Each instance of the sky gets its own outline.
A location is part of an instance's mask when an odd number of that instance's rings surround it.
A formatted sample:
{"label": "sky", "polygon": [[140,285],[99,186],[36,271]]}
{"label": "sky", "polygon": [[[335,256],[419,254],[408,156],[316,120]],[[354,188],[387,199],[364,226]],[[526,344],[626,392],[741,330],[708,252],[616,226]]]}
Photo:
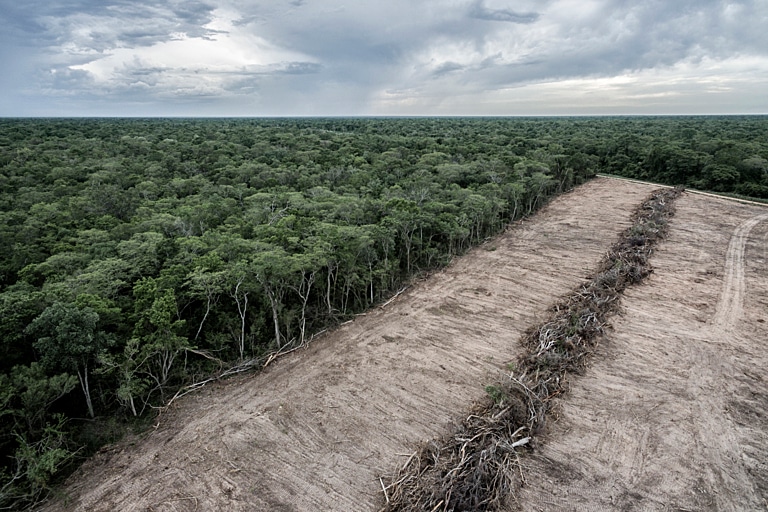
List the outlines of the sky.
{"label": "sky", "polygon": [[768,114],[768,0],[184,0],[0,0],[0,116],[444,116]]}

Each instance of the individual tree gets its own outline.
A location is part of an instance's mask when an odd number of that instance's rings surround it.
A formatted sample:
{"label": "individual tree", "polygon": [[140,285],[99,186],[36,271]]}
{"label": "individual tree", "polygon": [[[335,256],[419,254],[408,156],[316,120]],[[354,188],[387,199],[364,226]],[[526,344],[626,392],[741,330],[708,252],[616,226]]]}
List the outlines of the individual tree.
{"label": "individual tree", "polygon": [[415,240],[414,235],[419,226],[419,209],[416,203],[413,201],[401,198],[394,198],[387,202],[386,207],[387,213],[386,217],[382,221],[384,225],[392,229],[399,237],[405,262],[405,269],[406,274],[410,274],[412,270],[413,264],[412,258],[413,254],[413,248]]}
{"label": "individual tree", "polygon": [[226,273],[223,269],[224,263],[216,252],[212,252],[200,257],[193,271],[188,274],[186,284],[193,296],[203,300],[205,303],[205,309],[194,337],[195,341],[199,338],[205,323],[212,310],[219,302],[221,296],[224,292],[226,277]]}
{"label": "individual tree", "polygon": [[[148,392],[151,386],[144,367],[152,353],[142,349],[140,338],[129,338],[121,354],[114,355],[105,353],[101,355],[102,373],[116,376],[118,386],[115,393],[120,404],[130,410],[133,416],[137,416],[143,412],[144,408],[137,409],[136,402],[137,398],[148,397]],[[145,399],[144,403],[145,407],[147,403]]]}
{"label": "individual tree", "polygon": [[163,397],[170,379],[176,358],[190,346],[186,337],[182,336],[181,332],[186,322],[180,318],[174,290],[170,288],[163,289],[157,280],[152,278],[143,278],[134,287],[136,322],[133,337],[139,341],[134,343],[140,348],[140,355],[133,357],[138,363],[136,371],[144,374],[156,384],[149,393],[159,390]]}
{"label": "individual tree", "polygon": [[327,249],[327,244],[321,239],[312,238],[307,241],[303,252],[291,256],[288,263],[291,275],[289,286],[298,296],[300,300],[299,339],[299,344],[303,344],[305,340],[307,319],[307,307],[316,277],[327,265],[327,260],[324,249]]}
{"label": "individual tree", "polygon": [[235,303],[240,321],[240,326],[237,337],[239,356],[241,362],[244,358],[247,334],[246,328],[247,324],[249,301],[249,296],[252,292],[252,277],[247,266],[241,262],[232,267],[228,273],[223,278],[228,284],[228,292],[230,296]]}
{"label": "individual tree", "polygon": [[89,382],[90,372],[97,360],[97,355],[111,344],[112,340],[108,335],[99,329],[99,315],[89,307],[80,308],[73,304],[55,302],[41,313],[27,328],[27,332],[37,338],[34,346],[39,353],[44,367],[54,370],[77,373],[78,378],[86,401],[89,417],[95,417]]}
{"label": "individual tree", "polygon": [[284,309],[284,297],[289,288],[290,269],[285,265],[289,255],[281,247],[267,246],[257,253],[252,260],[250,271],[261,287],[269,301],[274,330],[275,346],[279,351],[288,340],[281,332],[281,314]]}

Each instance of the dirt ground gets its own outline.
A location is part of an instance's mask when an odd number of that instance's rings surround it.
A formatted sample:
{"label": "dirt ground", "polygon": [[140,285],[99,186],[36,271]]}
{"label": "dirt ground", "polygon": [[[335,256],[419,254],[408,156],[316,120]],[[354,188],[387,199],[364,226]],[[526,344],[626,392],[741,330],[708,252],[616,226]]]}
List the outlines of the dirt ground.
{"label": "dirt ground", "polygon": [[[408,290],[385,308],[376,309],[280,360],[261,373],[230,380],[181,399],[161,418],[157,429],[140,440],[105,449],[71,477],[63,498],[47,504],[43,510],[126,511],[355,511],[376,510],[383,497],[379,477],[403,465],[417,444],[444,434],[484,393],[484,385],[494,383],[518,353],[517,341],[554,300],[585,279],[628,223],[631,211],[655,187],[601,178],[555,200],[544,210]],[[549,430],[543,447],[525,460],[528,485],[512,509],[545,510],[763,510],[768,491],[768,389],[764,345],[768,337],[768,223],[754,219],[768,210],[687,194],[680,199],[672,231],[653,260],[656,272],[645,285],[631,289],[624,302],[625,309],[586,376],[574,380],[572,392],[562,403],[560,419]]]}
{"label": "dirt ground", "polygon": [[623,300],[623,309],[585,376],[573,380],[571,394],[561,402],[560,419],[550,428],[541,449],[525,461],[527,484],[510,510],[539,511],[657,511],[768,511],[768,280],[768,209],[685,193],[678,201],[669,236],[652,259],[655,271],[643,285],[629,289]]}

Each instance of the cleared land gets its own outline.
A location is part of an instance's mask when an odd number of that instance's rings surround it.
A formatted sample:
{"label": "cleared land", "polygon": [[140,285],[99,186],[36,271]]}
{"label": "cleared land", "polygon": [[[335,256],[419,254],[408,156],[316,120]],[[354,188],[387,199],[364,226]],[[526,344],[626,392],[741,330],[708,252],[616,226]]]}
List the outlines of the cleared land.
{"label": "cleared land", "polygon": [[628,290],[623,301],[624,314],[617,318],[586,376],[574,380],[571,394],[563,401],[559,421],[550,429],[541,449],[525,462],[528,484],[511,510],[546,511],[592,510],[597,511],[629,510],[720,511],[766,510],[768,504],[768,379],[765,372],[768,362],[768,209],[688,193],[677,200],[677,209],[667,241],[661,244],[652,260],[656,272],[642,285]]}
{"label": "cleared land", "polygon": [[[51,502],[45,510],[297,510],[375,510],[382,496],[378,477],[403,464],[417,444],[442,434],[484,395],[483,386],[494,382],[518,353],[517,339],[554,300],[584,280],[629,221],[629,213],[655,187],[600,178],[554,201],[543,211],[409,290],[384,309],[376,309],[281,360],[260,374],[231,380],[182,399],[160,419],[159,428],[143,439],[104,450],[72,477],[66,501]],[[620,317],[587,375],[574,381],[572,393],[563,401],[561,419],[549,429],[545,445],[526,461],[528,483],[515,509],[612,510],[623,503],[642,509],[687,508],[745,509],[760,504],[768,492],[768,471],[760,454],[768,451],[768,384],[764,376],[768,286],[767,221],[742,230],[745,252],[728,247],[739,226],[767,210],[689,194],[680,199],[668,242],[663,243],[653,261],[657,269],[648,284],[630,290],[625,299],[626,316]],[[721,309],[730,307],[725,323],[714,322]],[[743,271],[727,270],[744,261]]]}

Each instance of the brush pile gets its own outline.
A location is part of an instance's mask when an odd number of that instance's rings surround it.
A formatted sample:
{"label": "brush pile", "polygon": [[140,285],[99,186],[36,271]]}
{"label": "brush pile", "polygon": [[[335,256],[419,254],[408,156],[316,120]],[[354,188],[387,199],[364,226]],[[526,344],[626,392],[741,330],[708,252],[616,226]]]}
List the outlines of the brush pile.
{"label": "brush pile", "polygon": [[668,219],[674,212],[673,203],[683,189],[665,189],[652,193],[633,214],[633,226],[626,230],[603,259],[594,277],[557,303],[550,311],[546,320],[523,335],[522,343],[526,350],[507,381],[485,388],[490,399],[477,407],[450,436],[426,444],[412,456],[386,486],[382,483],[386,503],[384,511],[435,512],[493,511],[504,505],[524,479],[519,461],[522,451],[531,448],[534,438],[543,431],[547,418],[551,415],[553,399],[567,391],[567,375],[582,373],[603,331],[609,316],[617,312],[619,299],[627,287],[641,281],[653,271],[649,261],[655,244],[666,235]]}

